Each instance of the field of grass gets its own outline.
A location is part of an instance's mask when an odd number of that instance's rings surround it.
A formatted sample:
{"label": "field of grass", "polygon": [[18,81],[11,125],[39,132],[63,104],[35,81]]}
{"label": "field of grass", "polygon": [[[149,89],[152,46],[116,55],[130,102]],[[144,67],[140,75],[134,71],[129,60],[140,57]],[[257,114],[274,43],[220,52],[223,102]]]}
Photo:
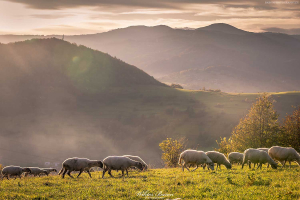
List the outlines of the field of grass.
{"label": "field of grass", "polygon": [[106,174],[104,179],[100,178],[102,175],[101,171],[92,173],[93,178],[89,178],[86,173],[81,175],[81,177],[72,179],[69,176],[63,179],[59,176],[39,177],[35,178],[31,177],[13,180],[2,180],[0,183],[0,199],[173,199],[177,198],[186,199],[300,199],[300,168],[294,164],[291,169],[287,168],[274,170],[275,169],[267,169],[265,164],[262,170],[250,169],[247,167],[241,170],[241,166],[234,165],[232,169],[228,170],[223,166],[223,170],[213,171],[204,170],[200,168],[193,172],[183,171],[179,168],[171,169],[152,169],[146,172],[129,172],[129,177],[121,178],[121,172],[113,172],[116,178],[111,178]]}

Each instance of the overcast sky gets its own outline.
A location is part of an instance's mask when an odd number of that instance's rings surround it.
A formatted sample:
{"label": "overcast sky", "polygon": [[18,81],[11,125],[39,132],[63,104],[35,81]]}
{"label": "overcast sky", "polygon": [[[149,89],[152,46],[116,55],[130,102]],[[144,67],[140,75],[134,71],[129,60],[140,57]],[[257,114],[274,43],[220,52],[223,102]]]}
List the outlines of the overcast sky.
{"label": "overcast sky", "polygon": [[258,32],[264,31],[283,32],[290,34],[300,34],[300,0],[294,1],[263,1],[251,0],[247,1],[233,0],[158,0],[0,0],[0,34],[40,34],[44,35],[55,34],[63,34],[68,35],[97,33],[107,31],[113,29],[137,25],[155,26],[156,25],[167,25],[174,28],[182,28],[184,27],[197,28],[209,25],[215,23],[227,23],[247,31]]}

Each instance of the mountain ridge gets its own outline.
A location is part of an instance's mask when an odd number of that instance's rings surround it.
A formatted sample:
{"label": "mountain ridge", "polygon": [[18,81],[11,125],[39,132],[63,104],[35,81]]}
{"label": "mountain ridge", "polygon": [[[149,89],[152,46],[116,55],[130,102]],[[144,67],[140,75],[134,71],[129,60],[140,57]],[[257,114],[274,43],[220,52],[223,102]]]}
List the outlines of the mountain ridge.
{"label": "mountain ridge", "polygon": [[[227,66],[231,69],[239,69],[251,74],[256,74],[259,78],[263,74],[266,78],[262,78],[261,85],[254,91],[246,86],[243,90],[235,88],[230,89],[222,88],[224,92],[258,92],[264,90],[268,92],[274,91],[274,87],[270,87],[269,82],[274,82],[271,80],[278,80],[277,85],[281,91],[293,90],[300,87],[300,82],[296,74],[300,73],[299,65],[300,41],[298,37],[284,34],[270,33],[254,33],[244,31],[227,24],[214,24],[194,30],[173,29],[167,26],[156,26],[152,27],[142,26],[138,26],[112,30],[108,32],[90,35],[72,36],[65,36],[65,40],[105,52],[117,57],[141,69],[156,78],[170,76],[171,74],[190,69],[204,69],[210,66]],[[248,79],[248,82],[239,82],[240,85],[252,85],[256,83]],[[187,84],[177,79],[168,81],[180,84]],[[221,77],[223,80],[227,79],[229,85],[237,85],[230,83],[230,79]],[[280,86],[280,82],[284,83],[284,87]],[[235,80],[242,80],[243,76]],[[236,78],[241,74],[235,74]],[[213,87],[208,84],[206,87]],[[199,88],[204,87],[199,84]]]}

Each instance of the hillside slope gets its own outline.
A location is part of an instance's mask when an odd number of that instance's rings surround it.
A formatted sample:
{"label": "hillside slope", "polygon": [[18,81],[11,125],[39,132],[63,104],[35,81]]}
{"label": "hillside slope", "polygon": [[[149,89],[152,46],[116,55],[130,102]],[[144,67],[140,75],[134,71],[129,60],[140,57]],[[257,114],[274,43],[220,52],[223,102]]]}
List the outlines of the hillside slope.
{"label": "hillside slope", "polygon": [[[192,30],[185,30],[175,29],[165,26],[145,27],[147,26],[136,26],[109,31],[104,33],[74,36],[65,36],[66,40],[108,53],[138,67],[156,78],[165,77],[170,82],[182,84],[186,85],[186,89],[201,88],[204,86],[207,88],[215,88],[215,82],[209,80],[215,80],[215,75],[208,74],[205,85],[202,84],[203,81],[201,75],[198,77],[194,76],[188,81],[184,75],[178,74],[175,79],[172,74],[183,71],[196,69],[203,70],[211,66],[226,66],[226,69],[233,69],[226,73],[218,75],[219,79],[226,81],[218,88],[225,92],[258,92],[265,91],[269,92],[298,90],[300,86],[300,81],[297,75],[300,71],[299,65],[300,43],[299,37],[295,36],[277,33],[257,33],[247,32],[226,24],[211,24],[213,25]],[[15,40],[22,40],[31,36],[11,36],[0,36],[0,42],[7,42]],[[259,77],[259,84],[257,84],[257,78],[249,79],[249,74],[253,77]],[[33,37],[49,37],[47,36],[32,36]],[[229,88],[225,87],[230,84]],[[231,81],[230,77],[234,77]]]}
{"label": "hillside slope", "polygon": [[[98,34],[66,37],[67,40],[88,46],[106,52],[134,65],[144,70],[155,77],[169,76],[168,78],[172,83],[186,84],[188,89],[192,89],[189,85],[198,85],[194,87],[203,88],[202,84],[197,82],[201,77],[191,78],[187,84],[184,77],[179,76],[174,80],[170,74],[192,69],[204,69],[211,66],[225,66],[233,70],[219,76],[221,79],[226,80],[225,85],[233,85],[233,87],[227,88],[224,85],[217,89],[227,92],[257,92],[266,91],[270,92],[292,90],[298,90],[300,82],[296,74],[300,73],[299,63],[300,41],[293,36],[275,33],[252,33],[241,30],[226,24],[214,24],[207,27],[200,28],[195,30],[181,30],[163,26],[149,27],[141,26],[124,28]],[[205,87],[210,88],[214,88],[213,76],[208,76]],[[260,85],[256,84],[256,79],[249,79],[248,74],[252,74],[252,77],[260,77]],[[235,78],[232,82],[229,76],[229,72]],[[234,85],[243,85],[245,87],[234,87]],[[245,73],[237,73],[242,70]]]}
{"label": "hillside slope", "polygon": [[[179,90],[167,87],[142,71],[108,55],[82,46],[78,46],[58,39],[47,39],[43,40],[32,40],[5,45],[0,45],[0,95],[0,139],[0,163],[6,165],[12,164],[34,166],[43,166],[45,162],[58,163],[69,157],[87,157],[93,159],[102,159],[109,155],[135,154],[140,156],[148,163],[155,166],[161,166],[159,143],[168,137],[177,138],[184,137],[188,139],[187,147],[211,150],[216,146],[216,140],[222,137],[230,135],[232,129],[255,101],[259,94],[231,94],[218,92]],[[276,101],[275,107],[279,112],[281,118],[293,110],[292,105],[298,105],[300,101],[300,92],[288,92],[271,94]]]}

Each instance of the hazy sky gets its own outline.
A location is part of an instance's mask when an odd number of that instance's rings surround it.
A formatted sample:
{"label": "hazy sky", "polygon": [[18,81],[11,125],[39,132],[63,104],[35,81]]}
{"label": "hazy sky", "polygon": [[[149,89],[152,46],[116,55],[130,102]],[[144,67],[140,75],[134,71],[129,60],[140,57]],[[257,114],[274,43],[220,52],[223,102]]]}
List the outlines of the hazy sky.
{"label": "hazy sky", "polygon": [[161,24],[179,28],[186,27],[197,28],[216,23],[227,23],[244,30],[256,32],[265,31],[285,32],[291,34],[300,34],[300,0],[292,1],[263,1],[251,0],[247,1],[233,0],[158,0],[0,0],[0,34],[41,34],[45,35],[52,34],[84,34],[97,33],[113,29],[126,27],[134,25],[140,25],[153,26]]}

